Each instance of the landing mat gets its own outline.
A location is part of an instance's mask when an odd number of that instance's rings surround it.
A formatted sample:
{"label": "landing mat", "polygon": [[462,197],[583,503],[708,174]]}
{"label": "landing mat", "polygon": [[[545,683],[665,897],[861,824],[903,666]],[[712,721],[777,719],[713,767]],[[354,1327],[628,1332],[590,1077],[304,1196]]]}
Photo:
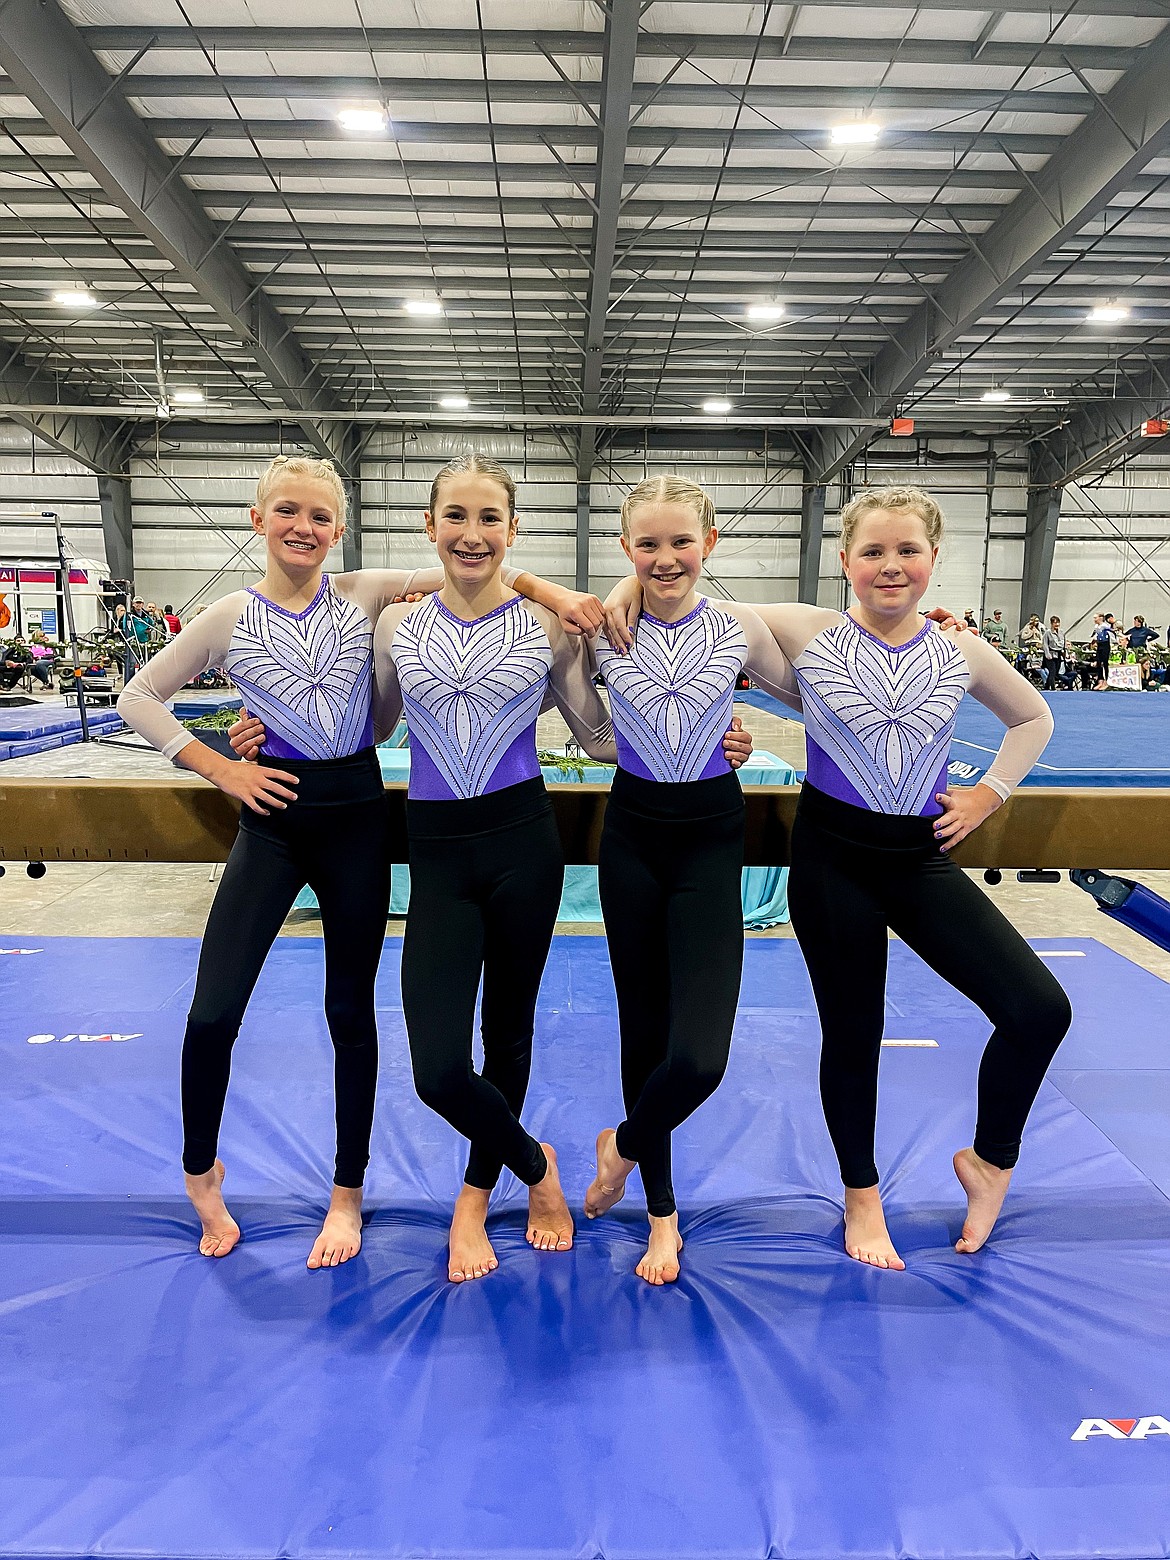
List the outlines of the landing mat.
{"label": "landing mat", "polygon": [[[1167,1098],[1170,987],[1091,941],[1039,943],[1072,995],[1078,1021],[1037,1104],[1025,1155],[994,1243],[973,1258],[952,1251],[962,1212],[949,1154],[969,1138],[983,1019],[898,944],[892,946],[889,1037],[939,1042],[884,1052],[879,1149],[893,1234],[910,1266],[904,1275],[861,1269],[840,1252],[840,1193],[816,1098],[816,1032],[806,974],[790,940],[750,941],[732,1068],[719,1094],[676,1135],[675,1163],[686,1246],[680,1283],[653,1291],[632,1276],[642,1230],[636,1184],[612,1218],[581,1226],[573,1253],[540,1255],[525,1246],[519,1188],[503,1184],[490,1229],[502,1266],[490,1279],[456,1289],[444,1277],[445,1218],[463,1166],[456,1137],[412,1096],[400,1008],[397,940],[389,939],[380,979],[382,1082],[363,1254],[340,1270],[305,1272],[331,1166],[331,1052],[321,1019],[321,945],[284,938],[272,955],[240,1040],[222,1147],[245,1242],[223,1263],[200,1258],[176,1169],[178,1049],[198,945],[178,940],[0,938],[0,1043],[7,1109],[0,1144],[0,1556],[256,1560],[359,1557],[851,1560],[1103,1557],[1152,1560],[1170,1547],[1170,1202],[1170,1133],[1152,1127]],[[620,1110],[612,985],[599,939],[558,937],[543,990],[528,1124],[558,1145],[572,1203],[581,1203],[594,1133]]]}

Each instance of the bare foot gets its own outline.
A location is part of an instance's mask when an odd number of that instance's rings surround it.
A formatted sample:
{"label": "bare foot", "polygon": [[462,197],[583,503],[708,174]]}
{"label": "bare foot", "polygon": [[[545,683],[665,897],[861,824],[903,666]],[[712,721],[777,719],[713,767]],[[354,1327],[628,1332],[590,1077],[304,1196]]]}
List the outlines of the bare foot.
{"label": "bare foot", "polygon": [[566,1251],[573,1245],[574,1223],[560,1184],[556,1151],[548,1144],[541,1144],[547,1160],[547,1171],[542,1181],[530,1187],[530,1203],[527,1239],[537,1250]]}
{"label": "bare foot", "polygon": [[349,1260],[360,1251],[362,1243],[362,1228],[361,1215],[362,1189],[341,1187],[334,1184],[329,1208],[320,1233],[315,1242],[307,1261],[308,1268],[334,1267]]}
{"label": "bare foot", "polygon": [[490,1192],[464,1184],[457,1198],[449,1234],[449,1281],[458,1283],[483,1277],[498,1268],[498,1261],[486,1233],[485,1227]]}
{"label": "bare foot", "polygon": [[845,1188],[845,1247],[849,1256],[857,1261],[883,1269],[904,1270],[905,1264],[896,1252],[887,1229],[879,1189],[875,1186],[863,1189]]}
{"label": "bare foot", "polygon": [[225,1176],[225,1166],[217,1158],[212,1169],[200,1175],[184,1174],[186,1191],[201,1220],[202,1232],[199,1248],[201,1254],[217,1258],[225,1256],[233,1249],[242,1236],[239,1227],[228,1211],[222,1195],[222,1186]]}
{"label": "bare foot", "polygon": [[598,1136],[596,1148],[597,1175],[586,1193],[584,1206],[587,1217],[593,1219],[608,1212],[624,1196],[626,1180],[636,1166],[636,1162],[625,1159],[617,1151],[615,1129],[604,1129]]}
{"label": "bare foot", "polygon": [[652,1285],[660,1285],[677,1281],[680,1271],[678,1258],[683,1248],[683,1241],[678,1232],[678,1216],[676,1212],[668,1217],[650,1216],[650,1237],[647,1250],[635,1269],[636,1274]]}
{"label": "bare foot", "polygon": [[968,1213],[955,1248],[959,1253],[974,1253],[982,1247],[990,1235],[999,1215],[1013,1172],[992,1165],[978,1156],[972,1147],[956,1152],[953,1160],[955,1172],[968,1197]]}

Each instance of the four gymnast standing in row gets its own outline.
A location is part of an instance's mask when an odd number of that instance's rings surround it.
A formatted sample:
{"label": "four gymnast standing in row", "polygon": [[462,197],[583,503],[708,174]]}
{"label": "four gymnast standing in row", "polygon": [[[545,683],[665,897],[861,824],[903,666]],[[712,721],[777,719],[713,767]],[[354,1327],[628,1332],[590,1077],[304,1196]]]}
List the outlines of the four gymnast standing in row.
{"label": "four gymnast standing in row", "polygon": [[[1046,705],[993,651],[971,636],[945,635],[918,615],[942,527],[936,505],[913,489],[873,495],[846,510],[843,557],[856,597],[850,615],[785,605],[755,609],[696,596],[701,564],[717,541],[709,499],[690,483],[665,478],[639,486],[623,508],[623,538],[636,578],[612,600],[614,651],[602,642],[595,655],[609,687],[618,761],[598,870],[619,1005],[626,1120],[601,1136],[586,1211],[595,1217],[616,1202],[635,1163],[641,1167],[652,1231],[637,1272],[653,1284],[677,1278],[680,1246],[670,1173],[670,1132],[717,1087],[726,1065],[742,965],[742,798],[723,747],[739,671],[790,702],[805,698],[810,773],[794,842],[792,910],[823,1020],[822,1096],[846,1187],[846,1246],[852,1256],[885,1267],[901,1266],[884,1225],[872,1150],[888,924],[997,1023],[982,1064],[976,1141],[955,1159],[969,1202],[960,1250],[978,1250],[995,1222],[1035,1090],[1068,1022],[1067,1001],[1047,970],[945,853],[998,804],[1036,759],[1051,729]],[[505,1164],[530,1187],[529,1241],[543,1249],[568,1249],[573,1233],[552,1150],[521,1127],[537,994],[560,897],[561,855],[535,755],[534,722],[549,690],[588,752],[612,760],[614,734],[590,678],[594,662],[578,634],[601,623],[595,601],[524,576],[515,580],[565,619],[518,600],[501,569],[515,530],[514,488],[503,468],[473,457],[437,477],[426,522],[444,573],[322,576],[341,511],[330,468],[286,462],[284,510],[259,498],[252,522],[268,537],[269,571],[255,591],[216,605],[226,624],[200,667],[160,666],[186,634],[127,689],[122,713],[159,747],[243,799],[241,836],[213,907],[183,1057],[185,1164],[208,1255],[224,1255],[240,1235],[223,1202],[215,1144],[233,1038],[262,961],[301,883],[329,880],[327,858],[347,847],[370,863],[372,832],[328,834],[309,813],[333,799],[376,806],[376,757],[352,696],[373,665],[379,729],[405,709],[413,743],[408,815],[413,896],[403,953],[403,999],[418,1092],[472,1143],[450,1235],[450,1277],[481,1277],[497,1264],[485,1230],[488,1193]],[[338,1168],[331,1207],[309,1265],[343,1262],[360,1246],[360,1199],[377,1069],[371,982],[384,931],[387,880],[371,866],[360,946],[375,950],[354,970],[342,965],[320,888],[328,970],[326,1008],[337,1052]],[[270,625],[306,622],[323,601],[358,599],[363,578],[378,595],[350,646],[348,751],[314,755],[281,734],[303,670]],[[223,664],[265,721],[261,756],[288,767],[229,765],[176,729],[161,702],[206,664]],[[946,793],[946,746],[965,686],[1010,726],[987,785]],[[270,854],[282,861],[247,957],[226,972],[219,954],[253,867]],[[843,1007],[829,970],[840,957],[833,893],[858,917],[862,978]],[[471,1067],[471,1024],[482,970],[484,1072]],[[309,702],[337,744],[338,717],[312,676]],[[276,653],[258,678],[241,652],[248,636]],[[1009,1012],[986,972],[1006,963],[1016,980]],[[387,597],[442,587],[417,606],[386,607]],[[643,977],[648,957],[669,973],[651,988]],[[356,1000],[357,1024],[338,1010],[343,997]],[[269,836],[267,856],[243,836]]]}

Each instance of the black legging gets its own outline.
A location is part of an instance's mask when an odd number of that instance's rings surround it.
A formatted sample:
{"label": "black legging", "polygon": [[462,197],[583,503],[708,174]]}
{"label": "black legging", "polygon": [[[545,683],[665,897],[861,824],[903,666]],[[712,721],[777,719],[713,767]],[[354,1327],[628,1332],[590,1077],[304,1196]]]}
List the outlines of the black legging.
{"label": "black legging", "polygon": [[878,1183],[874,1146],[879,1059],[883,1030],[889,927],[940,976],[980,1007],[995,1025],[980,1062],[975,1152],[986,1161],[1007,1170],[1016,1164],[1024,1125],[1046,1070],[1071,1021],[1071,1007],[1060,984],[986,895],[934,844],[931,818],[880,815],[827,796],[805,782],[792,834],[789,902],[793,925],[809,970],[822,1028],[820,1083],[825,1115],[846,1188],[865,1188]]}
{"label": "black legging", "polygon": [[[548,1167],[542,1147],[519,1123],[530,1074],[537,997],[555,926],[565,872],[561,842],[543,780],[535,778],[477,798],[406,803],[412,890],[402,954],[401,990],[416,1088],[420,1098],[471,1142],[465,1183],[489,1191],[505,1166],[527,1186],[541,1181]],[[481,1031],[484,1057],[482,1074],[473,1067],[473,1012],[482,973]]]}
{"label": "black legging", "polygon": [[744,942],[741,891],[745,803],[734,773],[689,783],[657,783],[617,770],[607,806],[599,853],[599,888],[619,1009],[622,1085],[627,1117],[617,1130],[617,1152],[639,1164],[650,1215],[666,1217],[676,1210],[671,1171],[671,1132],[716,1090],[726,1070],[741,980]]}
{"label": "black legging", "polygon": [[349,758],[327,762],[261,760],[300,777],[297,801],[265,818],[243,809],[240,827],[212,905],[200,955],[196,985],[182,1052],[183,1165],[190,1174],[202,1174],[213,1166],[229,1079],[232,1048],[261,968],[300,889],[311,885],[320,903],[325,959],[325,1013],[335,1050],[336,1137],[335,1184],[360,1188],[367,1163],[379,1064],[373,987],[385,936],[390,890],[387,802],[375,749],[369,748]]}

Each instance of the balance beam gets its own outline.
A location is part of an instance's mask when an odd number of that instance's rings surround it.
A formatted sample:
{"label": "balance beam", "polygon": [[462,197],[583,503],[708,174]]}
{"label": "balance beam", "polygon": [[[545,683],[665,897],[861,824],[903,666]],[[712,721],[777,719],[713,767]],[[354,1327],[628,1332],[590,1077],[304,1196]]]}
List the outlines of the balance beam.
{"label": "balance beam", "polygon": [[[156,779],[0,779],[0,860],[31,862],[218,862],[226,859],[237,830],[238,804],[198,777],[167,777]],[[1023,787],[953,854],[959,865],[975,868],[1045,868],[1170,869],[1170,789],[1066,789]],[[791,786],[745,786],[747,817],[746,864],[778,867],[789,862],[789,840],[799,789]],[[595,863],[609,786],[564,783],[548,787],[569,863]],[[391,800],[393,860],[406,861],[405,783],[386,785]]]}

